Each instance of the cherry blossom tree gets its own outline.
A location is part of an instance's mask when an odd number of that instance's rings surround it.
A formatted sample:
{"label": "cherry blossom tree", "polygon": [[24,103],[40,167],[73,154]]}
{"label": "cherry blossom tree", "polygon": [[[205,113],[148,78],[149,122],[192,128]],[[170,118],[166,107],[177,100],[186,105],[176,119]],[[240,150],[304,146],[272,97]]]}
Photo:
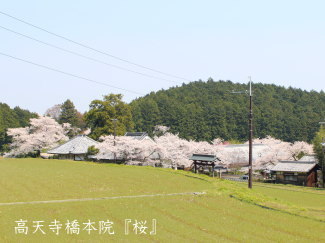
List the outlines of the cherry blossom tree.
{"label": "cherry blossom tree", "polygon": [[99,153],[94,158],[101,159],[113,159],[116,155],[116,158],[120,159],[131,160],[138,160],[143,161],[149,158],[153,153],[158,151],[158,146],[154,141],[148,140],[138,140],[131,137],[123,136],[117,136],[114,141],[114,136],[111,135],[107,136],[102,136],[99,140],[103,141],[96,146],[99,150]]}
{"label": "cherry blossom tree", "polygon": [[289,149],[290,153],[291,153],[291,157],[295,160],[299,160],[303,155],[312,154],[313,154],[313,147],[312,145],[307,143],[303,141],[297,141],[292,144],[291,145]]}
{"label": "cherry blossom tree", "polygon": [[254,139],[252,144],[263,144],[268,146],[261,152],[261,157],[257,158],[254,162],[255,168],[262,168],[267,166],[271,164],[275,164],[282,160],[294,161],[300,159],[301,156],[305,154],[312,154],[313,150],[312,145],[305,142],[299,141],[292,143],[282,141],[274,138],[270,136],[265,137],[267,138],[259,139]]}
{"label": "cherry blossom tree", "polygon": [[227,150],[224,146],[221,146],[221,148],[217,154],[218,158],[220,159],[222,163],[228,166],[242,165],[243,163],[247,162],[247,153],[242,149]]}
{"label": "cherry blossom tree", "polygon": [[41,116],[38,118],[34,118],[30,119],[30,126],[21,128],[12,128],[7,130],[7,135],[12,137],[13,141],[10,146],[12,150],[5,156],[12,157],[19,156],[34,152],[35,151],[40,151],[44,149],[48,149],[57,146],[61,142],[69,140],[67,134],[72,130],[71,124],[65,123],[61,125],[54,120],[54,119],[50,117]]}
{"label": "cherry blossom tree", "polygon": [[190,167],[193,162],[189,159],[193,153],[211,154],[215,155],[219,149],[214,145],[207,142],[202,142],[190,141],[183,139],[179,138],[178,134],[173,134],[167,131],[165,134],[159,137],[154,138],[155,142],[157,143],[163,158],[171,161],[175,168],[178,166]]}
{"label": "cherry blossom tree", "polygon": [[223,144],[224,140],[220,138],[215,138],[212,142],[212,144],[216,146],[221,145]]}
{"label": "cherry blossom tree", "polygon": [[158,145],[160,149],[162,159],[167,160],[168,160],[172,163],[175,168],[179,165],[183,165],[187,167],[191,165],[191,163],[189,159],[191,151],[193,150],[191,142],[187,141],[188,140],[180,139],[177,135],[167,132],[162,136],[153,138]]}
{"label": "cherry blossom tree", "polygon": [[[114,155],[118,158],[123,158],[127,160],[137,160],[144,161],[154,154],[158,156],[160,160],[164,162],[169,161],[175,169],[178,166],[190,167],[193,162],[189,159],[193,153],[215,154],[218,149],[216,145],[205,142],[190,141],[179,138],[178,134],[173,134],[168,132],[169,128],[162,126],[156,126],[155,133],[161,136],[155,136],[153,141],[151,140],[138,140],[131,137],[117,136],[115,140],[115,146],[114,144],[114,136],[105,136],[101,137],[102,142],[96,146],[99,150],[99,152],[95,157],[98,159],[112,159]],[[216,144],[220,144],[220,140],[216,140]]]}
{"label": "cherry blossom tree", "polygon": [[51,117],[57,121],[59,120],[61,113],[61,107],[62,105],[60,104],[56,104],[58,105],[53,105],[55,106],[48,108],[50,109],[47,109],[44,115],[44,116],[48,116]]}
{"label": "cherry blossom tree", "polygon": [[254,164],[253,164],[255,167],[270,163],[274,164],[281,160],[292,160],[291,155],[289,151],[291,144],[274,138],[270,136],[266,136],[268,137],[260,139],[258,138],[253,140],[253,144],[262,144],[267,145],[265,149],[261,152],[261,156],[256,159]]}
{"label": "cherry blossom tree", "polygon": [[85,130],[81,132],[82,135],[86,135],[86,136],[90,134],[91,132],[91,128],[86,128]]}
{"label": "cherry blossom tree", "polygon": [[166,126],[160,125],[156,125],[154,128],[153,134],[158,137],[163,135],[170,130],[170,128]]}
{"label": "cherry blossom tree", "polygon": [[[154,130],[155,136],[153,140],[144,140],[140,141],[133,138],[121,136],[117,137],[114,144],[114,136],[105,136],[101,137],[102,141],[97,147],[100,151],[96,156],[98,159],[113,158],[114,156],[128,160],[136,160],[145,161],[154,153],[159,154],[160,161],[169,163],[175,168],[179,166],[190,167],[193,162],[189,159],[193,153],[210,154],[215,155],[222,160],[220,163],[229,166],[246,163],[248,160],[248,153],[247,148],[226,149],[222,139],[218,138],[214,139],[211,143],[205,142],[189,141],[181,138],[176,134],[169,132],[169,128],[164,126],[156,126]],[[258,154],[260,155],[253,158],[253,164],[255,169],[259,169],[276,163],[281,160],[297,160],[303,154],[308,154],[312,153],[312,146],[307,143],[303,142],[288,143],[269,136],[262,139],[254,139],[253,144],[261,144],[265,145]]]}

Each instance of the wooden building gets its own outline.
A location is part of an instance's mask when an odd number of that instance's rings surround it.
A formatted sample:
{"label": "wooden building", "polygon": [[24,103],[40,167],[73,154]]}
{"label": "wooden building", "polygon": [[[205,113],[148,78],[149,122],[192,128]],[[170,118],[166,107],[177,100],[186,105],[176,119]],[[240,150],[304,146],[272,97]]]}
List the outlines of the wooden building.
{"label": "wooden building", "polygon": [[319,170],[319,165],[314,161],[281,161],[271,169],[271,173],[275,174],[275,183],[290,184],[312,187],[317,187],[317,170]]}
{"label": "wooden building", "polygon": [[221,160],[214,155],[200,154],[193,154],[190,158],[190,160],[193,160],[194,170],[195,173],[197,173],[200,167],[203,169],[205,168],[203,167],[210,167],[212,172],[212,175],[214,178],[215,170],[218,169],[220,173],[220,170],[225,168],[221,165],[219,165],[215,162]]}
{"label": "wooden building", "polygon": [[98,144],[98,142],[84,135],[78,135],[65,143],[55,148],[48,151],[47,153],[57,155],[59,159],[74,160],[76,160],[81,161],[86,159],[86,155],[89,147],[94,146]]}

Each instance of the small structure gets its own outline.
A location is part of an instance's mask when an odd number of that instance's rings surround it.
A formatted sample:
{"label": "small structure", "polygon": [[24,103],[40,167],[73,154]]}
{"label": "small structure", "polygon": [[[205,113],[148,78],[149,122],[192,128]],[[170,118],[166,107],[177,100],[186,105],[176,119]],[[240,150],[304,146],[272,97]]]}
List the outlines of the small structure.
{"label": "small structure", "polygon": [[221,160],[214,155],[200,154],[194,154],[188,159],[195,161],[193,162],[194,166],[194,171],[196,174],[198,170],[198,166],[210,166],[212,170],[212,174],[214,178],[214,172],[217,167],[219,170],[219,171],[224,168],[224,167],[220,165],[216,165],[215,161],[219,161]]}
{"label": "small structure", "polygon": [[55,154],[58,155],[59,159],[63,159],[74,160],[80,161],[85,160],[88,149],[91,146],[95,146],[99,143],[98,142],[84,135],[78,135],[65,143],[55,148],[48,151],[47,153],[51,154]]}
{"label": "small structure", "polygon": [[141,141],[144,140],[149,140],[153,142],[154,142],[152,138],[145,132],[126,132],[124,136],[132,137],[133,138]]}
{"label": "small structure", "polygon": [[271,169],[271,173],[275,173],[276,177],[275,181],[276,183],[291,184],[312,187],[317,187],[317,170],[319,169],[319,165],[314,161],[281,161]]}

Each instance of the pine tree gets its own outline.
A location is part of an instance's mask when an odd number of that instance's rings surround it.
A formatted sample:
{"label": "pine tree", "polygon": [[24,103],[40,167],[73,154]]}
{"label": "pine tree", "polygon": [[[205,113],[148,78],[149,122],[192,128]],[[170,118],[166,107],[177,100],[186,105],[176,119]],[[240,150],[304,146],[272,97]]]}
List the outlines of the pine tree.
{"label": "pine tree", "polygon": [[76,110],[74,105],[72,101],[68,99],[62,104],[61,109],[61,113],[59,118],[59,122],[60,124],[65,123],[69,123],[73,126],[77,126],[78,120],[77,110]]}

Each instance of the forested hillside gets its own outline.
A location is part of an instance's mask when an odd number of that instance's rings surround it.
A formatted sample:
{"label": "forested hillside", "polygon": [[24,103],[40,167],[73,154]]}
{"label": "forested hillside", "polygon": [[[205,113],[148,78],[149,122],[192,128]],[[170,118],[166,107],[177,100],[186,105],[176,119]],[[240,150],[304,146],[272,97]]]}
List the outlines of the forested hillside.
{"label": "forested hillside", "polygon": [[37,117],[37,113],[32,113],[27,110],[21,109],[20,107],[16,107],[12,109],[6,104],[4,103],[0,103],[0,151],[2,151],[6,149],[4,145],[10,142],[10,138],[6,135],[7,128],[9,128],[24,127],[28,125],[29,121],[30,118]]}
{"label": "forested hillside", "polygon": [[[155,125],[160,124],[171,127],[171,132],[179,132],[181,137],[189,139],[210,141],[216,137],[220,137],[226,140],[234,139],[241,140],[247,140],[248,128],[248,110],[249,100],[246,94],[234,94],[230,92],[248,90],[247,84],[240,84],[229,81],[214,81],[210,78],[207,82],[199,81],[161,91],[151,93],[141,98],[134,100],[131,104],[136,131],[152,131]],[[308,92],[300,89],[283,87],[270,84],[253,83],[254,137],[265,137],[267,134],[286,141],[294,141],[301,140],[310,142],[319,128],[318,122],[325,120],[325,93],[313,91]]]}

